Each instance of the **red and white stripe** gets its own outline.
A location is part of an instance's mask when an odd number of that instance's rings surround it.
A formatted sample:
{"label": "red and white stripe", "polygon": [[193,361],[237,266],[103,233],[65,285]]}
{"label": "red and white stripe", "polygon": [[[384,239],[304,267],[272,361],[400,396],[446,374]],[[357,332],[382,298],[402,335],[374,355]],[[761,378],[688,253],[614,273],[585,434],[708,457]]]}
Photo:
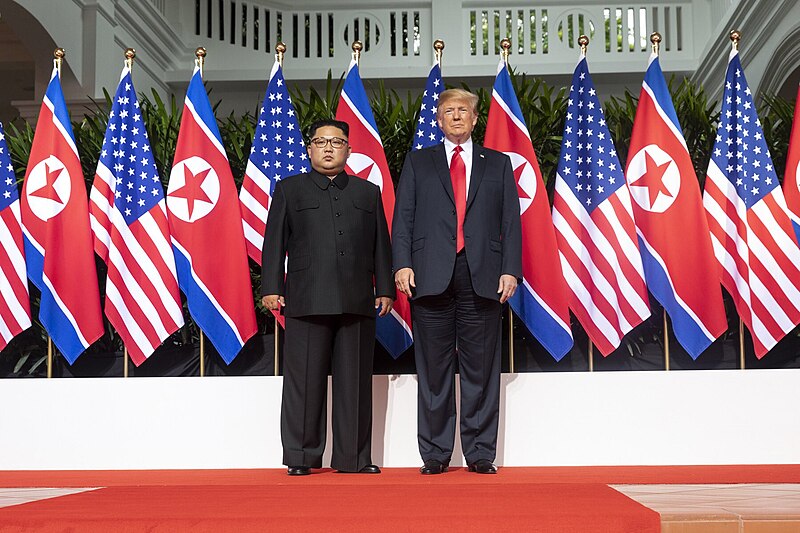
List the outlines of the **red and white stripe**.
{"label": "red and white stripe", "polygon": [[19,202],[18,199],[0,212],[0,350],[4,349],[11,339],[31,325],[28,288],[21,227]]}
{"label": "red and white stripe", "polygon": [[635,233],[630,196],[626,186],[621,188],[589,214],[562,179],[557,179],[553,215],[563,272],[570,291],[570,307],[602,354],[607,355],[619,346],[623,336],[634,327],[650,316],[641,258],[635,240]]}
{"label": "red and white stripe", "polygon": [[716,258],[722,267],[722,284],[732,296],[738,313],[751,332],[757,357],[761,357],[800,322],[800,253],[788,215],[788,211],[782,191],[779,186],[748,210],[738,195],[735,187],[725,176],[712,159],[709,166],[703,199]]}
{"label": "red and white stripe", "polygon": [[183,325],[174,258],[169,239],[165,204],[163,200],[129,226],[114,205],[113,174],[101,163],[98,167],[90,196],[90,217],[95,250],[108,266],[105,313],[111,323],[121,336],[135,365],[139,365],[170,335]]}
{"label": "red and white stripe", "polygon": [[270,181],[258,168],[252,161],[248,160],[239,198],[240,202],[244,234],[249,257],[261,265],[264,236],[269,207],[271,202],[271,197],[269,193]]}

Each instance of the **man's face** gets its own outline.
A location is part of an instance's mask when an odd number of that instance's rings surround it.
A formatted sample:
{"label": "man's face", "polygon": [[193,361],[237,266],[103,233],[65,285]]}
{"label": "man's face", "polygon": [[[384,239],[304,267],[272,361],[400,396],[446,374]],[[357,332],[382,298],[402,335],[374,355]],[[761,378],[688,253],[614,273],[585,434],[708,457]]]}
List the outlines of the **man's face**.
{"label": "man's face", "polygon": [[460,144],[466,141],[471,135],[471,133],[477,122],[477,116],[470,104],[467,100],[460,98],[451,98],[440,105],[437,111],[437,121],[446,138],[452,142]]}
{"label": "man's face", "polygon": [[[341,129],[333,126],[324,126],[317,129],[309,143],[307,148],[309,157],[311,161],[312,168],[322,174],[331,177],[336,175],[343,171],[347,160],[351,152],[351,148],[347,142],[347,137]],[[333,140],[337,139],[344,141],[344,145],[339,148],[335,148],[330,140]],[[324,147],[317,146],[317,142],[321,144],[326,139]]]}

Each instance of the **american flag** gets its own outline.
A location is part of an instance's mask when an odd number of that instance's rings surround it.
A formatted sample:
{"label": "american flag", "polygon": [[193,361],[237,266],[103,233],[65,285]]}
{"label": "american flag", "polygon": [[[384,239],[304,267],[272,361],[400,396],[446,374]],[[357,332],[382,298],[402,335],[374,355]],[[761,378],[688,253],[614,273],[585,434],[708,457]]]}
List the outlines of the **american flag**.
{"label": "american flag", "polygon": [[437,116],[437,108],[439,96],[443,89],[441,70],[439,63],[434,63],[429,73],[422,99],[417,127],[412,142],[412,150],[418,150],[444,142],[444,137],[438,125]]}
{"label": "american flag", "polygon": [[563,272],[570,291],[570,308],[583,326],[592,341],[605,356],[620,345],[623,336],[650,315],[641,259],[637,244],[630,195],[587,65],[586,58],[582,57],[575,70],[571,84],[561,150],[557,170],[553,216]]}
{"label": "american flag", "polygon": [[125,67],[114,98],[90,196],[90,213],[95,251],[107,265],[105,314],[122,339],[134,364],[138,366],[147,359],[164,340],[184,324],[177,281],[175,261],[169,238],[164,194],[142,117],[130,70]]}
{"label": "american flag", "polygon": [[709,166],[703,199],[715,254],[722,268],[721,282],[732,296],[740,317],[752,334],[756,357],[763,357],[774,345],[800,322],[800,251],[789,216],[786,202],[778,181],[737,51],[733,50],[730,55],[725,79],[720,122]]}
{"label": "american flag", "polygon": [[[790,138],[783,184],[783,190],[796,236],[800,242],[800,106],[796,105]],[[798,90],[796,101],[800,101],[800,86]]]}
{"label": "american flag", "polygon": [[20,222],[20,209],[16,178],[5,138],[3,127],[0,122],[0,297],[0,352],[4,349],[12,338],[31,325],[29,305],[29,299],[22,233]]}
{"label": "american flag", "polygon": [[275,183],[284,177],[309,171],[308,158],[296,113],[288,93],[280,64],[277,59],[273,66],[265,96],[259,113],[258,120],[241,190],[239,195],[248,255],[261,266],[264,234],[269,206]]}

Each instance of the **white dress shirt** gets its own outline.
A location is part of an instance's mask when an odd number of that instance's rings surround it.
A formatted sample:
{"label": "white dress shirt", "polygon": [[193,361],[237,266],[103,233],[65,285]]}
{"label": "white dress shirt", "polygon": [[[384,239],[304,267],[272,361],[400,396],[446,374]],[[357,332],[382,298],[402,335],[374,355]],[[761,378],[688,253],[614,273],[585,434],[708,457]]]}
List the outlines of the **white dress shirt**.
{"label": "white dress shirt", "polygon": [[[461,144],[462,151],[460,154],[465,165],[466,174],[465,193],[468,197],[470,183],[473,151],[473,143],[470,136],[468,140]],[[446,138],[445,137],[444,144],[448,166],[449,169],[454,152],[454,150],[457,145]]]}

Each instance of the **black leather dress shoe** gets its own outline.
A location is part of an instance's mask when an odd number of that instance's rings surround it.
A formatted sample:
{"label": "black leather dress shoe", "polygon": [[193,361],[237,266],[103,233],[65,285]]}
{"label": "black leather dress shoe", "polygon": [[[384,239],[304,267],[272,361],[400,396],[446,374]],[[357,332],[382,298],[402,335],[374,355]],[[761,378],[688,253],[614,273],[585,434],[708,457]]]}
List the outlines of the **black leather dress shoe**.
{"label": "black leather dress shoe", "polygon": [[449,465],[443,463],[437,460],[427,460],[420,469],[420,474],[426,475],[441,474],[448,471]]}
{"label": "black leather dress shoe", "polygon": [[379,474],[382,472],[378,466],[371,464],[369,464],[357,471],[347,470],[337,470],[337,472],[342,473],[354,473],[375,474]]}
{"label": "black leather dress shoe", "polygon": [[310,467],[304,466],[289,466],[287,472],[288,475],[292,476],[296,476],[309,475],[310,473]]}
{"label": "black leather dress shoe", "polygon": [[497,474],[497,468],[490,460],[486,459],[480,459],[468,465],[468,471],[483,474]]}

